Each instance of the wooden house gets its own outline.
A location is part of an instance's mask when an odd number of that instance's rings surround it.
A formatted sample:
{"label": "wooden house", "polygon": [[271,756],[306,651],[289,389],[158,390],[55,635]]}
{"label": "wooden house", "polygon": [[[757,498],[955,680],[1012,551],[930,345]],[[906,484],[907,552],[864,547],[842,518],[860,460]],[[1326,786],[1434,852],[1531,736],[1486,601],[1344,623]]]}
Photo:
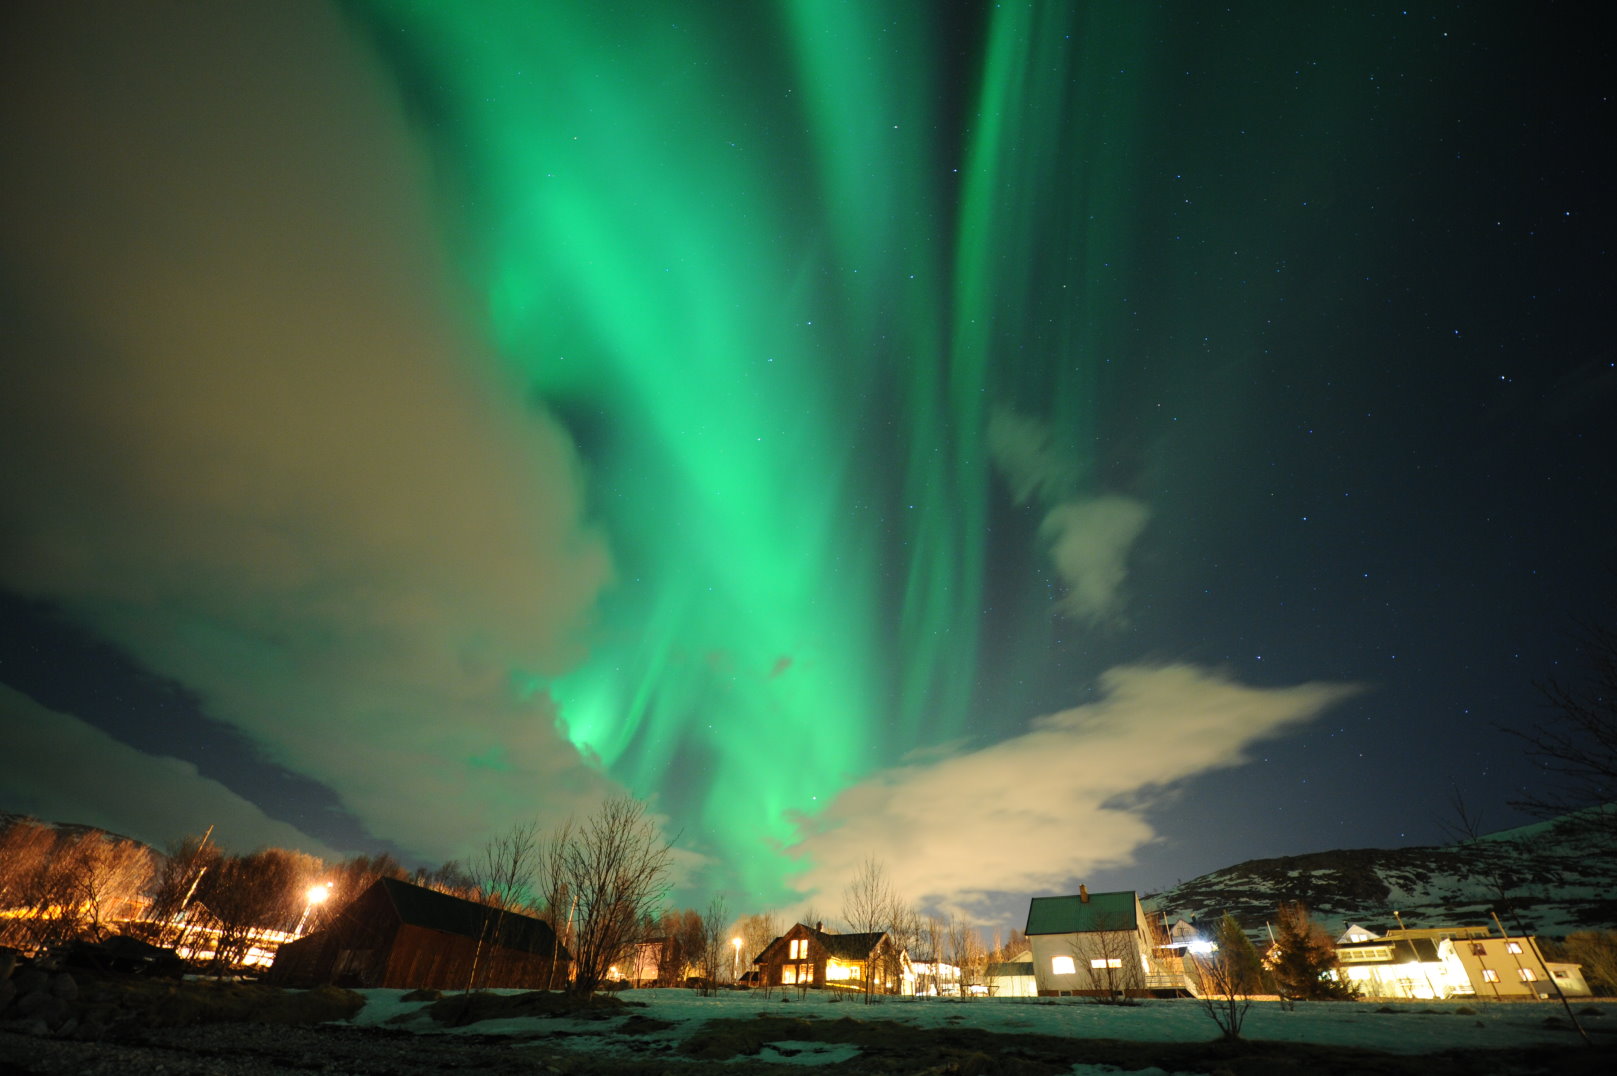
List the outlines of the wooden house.
{"label": "wooden house", "polygon": [[906,953],[895,945],[885,932],[837,934],[799,923],[766,947],[754,960],[761,984],[859,990],[869,989],[876,993],[913,993],[915,977]]}
{"label": "wooden house", "polygon": [[1138,996],[1154,990],[1181,990],[1184,986],[1183,975],[1176,975],[1153,960],[1154,931],[1134,891],[1090,893],[1084,885],[1076,895],[1032,898],[1025,930],[1031,949],[1038,995]]}
{"label": "wooden house", "polygon": [[327,926],[281,947],[266,980],[288,986],[310,986],[325,983],[370,987],[461,989],[506,987],[532,989],[558,988],[566,983],[571,958],[548,923],[537,918],[488,906],[395,879],[381,878],[340,911]]}

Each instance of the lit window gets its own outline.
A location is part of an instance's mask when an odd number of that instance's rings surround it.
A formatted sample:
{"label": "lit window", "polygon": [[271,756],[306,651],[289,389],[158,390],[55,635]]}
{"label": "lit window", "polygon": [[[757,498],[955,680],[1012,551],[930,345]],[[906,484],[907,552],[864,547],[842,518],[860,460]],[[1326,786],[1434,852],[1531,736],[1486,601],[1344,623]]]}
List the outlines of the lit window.
{"label": "lit window", "polygon": [[798,979],[797,973],[798,969],[798,965],[784,965],[782,969],[782,983],[786,985],[791,985],[797,983]]}
{"label": "lit window", "polygon": [[1484,982],[1499,982],[1499,977],[1498,972],[1493,969],[1483,969],[1482,974]]}
{"label": "lit window", "polygon": [[1090,960],[1090,965],[1092,969],[1120,968],[1122,963],[1120,958],[1095,958]]}
{"label": "lit window", "polygon": [[1532,968],[1519,968],[1518,973],[1522,981],[1527,982],[1536,981],[1536,975]]}
{"label": "lit window", "polygon": [[1052,973],[1058,975],[1069,975],[1074,974],[1076,969],[1073,958],[1069,956],[1054,956],[1051,962]]}
{"label": "lit window", "polygon": [[796,960],[807,959],[808,955],[808,939],[794,939],[789,942],[789,959]]}
{"label": "lit window", "polygon": [[1514,941],[1511,941],[1506,944],[1506,951],[1513,954],[1520,954],[1522,951],[1520,944]]}

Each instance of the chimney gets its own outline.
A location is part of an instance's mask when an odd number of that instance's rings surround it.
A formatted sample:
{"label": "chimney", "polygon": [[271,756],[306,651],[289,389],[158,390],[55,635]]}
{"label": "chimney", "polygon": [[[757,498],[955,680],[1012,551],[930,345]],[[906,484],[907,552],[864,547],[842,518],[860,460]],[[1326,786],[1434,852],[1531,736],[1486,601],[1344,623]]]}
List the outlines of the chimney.
{"label": "chimney", "polygon": [[1088,903],[1090,898],[1086,885],[1082,884],[1081,883],[1079,893],[1080,901],[1083,903]]}
{"label": "chimney", "polygon": [[823,924],[822,921],[816,921],[814,928],[816,932],[822,932],[822,928]]}

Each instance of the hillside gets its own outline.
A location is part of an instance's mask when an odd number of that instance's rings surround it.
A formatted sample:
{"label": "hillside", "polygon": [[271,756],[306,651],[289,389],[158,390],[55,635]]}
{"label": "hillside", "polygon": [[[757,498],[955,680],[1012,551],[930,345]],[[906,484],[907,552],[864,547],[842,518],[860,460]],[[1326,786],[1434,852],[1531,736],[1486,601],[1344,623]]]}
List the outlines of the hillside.
{"label": "hillside", "polygon": [[1191,880],[1144,899],[1146,907],[1163,912],[1170,923],[1181,917],[1209,920],[1229,911],[1250,930],[1272,920],[1278,902],[1301,901],[1334,933],[1356,922],[1377,931],[1398,926],[1395,910],[1408,928],[1491,923],[1490,912],[1496,910],[1512,933],[1517,930],[1495,884],[1496,878],[1527,931],[1553,937],[1583,929],[1617,929],[1617,865],[1587,826],[1571,816],[1445,846],[1341,850],[1244,862]]}
{"label": "hillside", "polygon": [[7,811],[0,810],[0,835],[18,823],[32,823],[75,837],[90,833],[98,833],[110,840],[138,845],[145,847],[156,855],[162,855],[161,851],[143,842],[127,836],[86,824],[42,820],[33,816]]}

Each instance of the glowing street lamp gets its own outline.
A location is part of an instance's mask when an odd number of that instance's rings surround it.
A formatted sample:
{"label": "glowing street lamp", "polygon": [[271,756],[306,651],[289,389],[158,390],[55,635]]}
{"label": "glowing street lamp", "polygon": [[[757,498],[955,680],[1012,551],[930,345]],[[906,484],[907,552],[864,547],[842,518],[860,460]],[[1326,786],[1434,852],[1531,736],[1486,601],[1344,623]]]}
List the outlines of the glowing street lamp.
{"label": "glowing street lamp", "polygon": [[306,892],[306,899],[305,908],[293,934],[297,936],[302,936],[304,928],[315,906],[324,902],[329,898],[332,887],[330,883],[320,883],[309,888]]}
{"label": "glowing street lamp", "polygon": [[734,956],[732,974],[732,982],[739,982],[739,959],[742,940],[738,937],[734,937],[731,942],[734,948]]}

